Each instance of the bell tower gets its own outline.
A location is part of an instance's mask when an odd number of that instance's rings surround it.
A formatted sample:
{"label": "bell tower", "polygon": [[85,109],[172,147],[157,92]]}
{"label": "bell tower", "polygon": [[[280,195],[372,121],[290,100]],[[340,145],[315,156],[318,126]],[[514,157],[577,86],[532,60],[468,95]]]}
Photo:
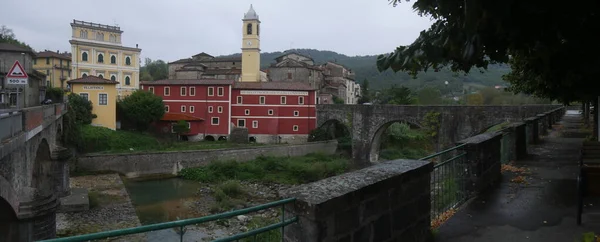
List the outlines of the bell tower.
{"label": "bell tower", "polygon": [[242,65],[241,82],[260,82],[260,23],[259,18],[251,4],[249,11],[244,15],[242,32],[243,30],[242,53]]}

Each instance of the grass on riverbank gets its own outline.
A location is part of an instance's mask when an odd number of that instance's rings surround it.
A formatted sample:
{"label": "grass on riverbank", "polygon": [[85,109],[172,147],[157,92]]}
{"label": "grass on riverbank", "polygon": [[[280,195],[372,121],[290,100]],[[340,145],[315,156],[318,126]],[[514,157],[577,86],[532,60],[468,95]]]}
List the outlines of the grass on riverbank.
{"label": "grass on riverbank", "polygon": [[81,127],[81,138],[77,148],[83,152],[107,154],[122,153],[130,153],[154,151],[176,151],[193,150],[216,149],[254,146],[258,146],[262,144],[253,143],[245,144],[236,144],[225,141],[211,141],[194,142],[167,140],[160,140],[148,133],[144,133],[120,130],[116,131],[107,128],[87,125]]}
{"label": "grass on riverbank", "polygon": [[349,168],[349,161],[338,156],[313,153],[305,156],[297,157],[260,157],[254,160],[245,162],[227,161],[216,161],[204,167],[192,168],[185,168],[178,174],[185,179],[194,180],[209,183],[216,183],[233,179],[238,180],[272,183],[293,184],[299,184],[311,182],[346,172]]}

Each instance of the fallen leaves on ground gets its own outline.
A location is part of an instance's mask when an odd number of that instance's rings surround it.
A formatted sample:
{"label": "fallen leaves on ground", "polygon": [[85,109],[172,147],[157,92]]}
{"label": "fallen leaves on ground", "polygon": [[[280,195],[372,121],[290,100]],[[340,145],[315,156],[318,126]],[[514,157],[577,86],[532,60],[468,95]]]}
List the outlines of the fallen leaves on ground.
{"label": "fallen leaves on ground", "polygon": [[515,177],[510,180],[513,183],[526,184],[528,183],[526,179],[526,177],[520,175],[516,177]]}
{"label": "fallen leaves on ground", "polygon": [[431,220],[431,227],[432,229],[436,229],[444,223],[456,213],[458,211],[455,209],[450,209],[441,214],[436,218]]}
{"label": "fallen leaves on ground", "polygon": [[517,173],[524,173],[528,171],[526,168],[521,167],[517,167],[512,164],[512,162],[508,164],[502,164],[501,167],[501,172],[505,172],[507,171]]}

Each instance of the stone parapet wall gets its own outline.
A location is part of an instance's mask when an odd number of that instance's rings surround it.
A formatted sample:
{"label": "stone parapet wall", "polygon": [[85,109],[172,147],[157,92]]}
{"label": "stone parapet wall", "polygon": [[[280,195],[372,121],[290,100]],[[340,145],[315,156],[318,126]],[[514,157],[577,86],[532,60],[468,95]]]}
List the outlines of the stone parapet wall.
{"label": "stone parapet wall", "polygon": [[430,174],[433,168],[433,164],[426,161],[404,160],[394,160],[380,163],[363,169],[292,188],[284,192],[284,197],[293,197],[297,199],[295,203],[289,204],[285,206],[286,214],[297,215],[300,221],[285,228],[285,241],[296,242],[337,241],[359,242],[416,241],[428,241],[431,235],[430,230],[430,212],[431,204],[430,181]]}
{"label": "stone parapet wall", "polygon": [[337,148],[337,141],[324,141],[322,142],[312,142],[303,144],[291,145],[280,145],[242,148],[187,151],[157,152],[147,153],[121,154],[91,155],[83,155],[77,158],[76,169],[82,171],[111,171],[126,175],[128,177],[138,177],[147,175],[168,174],[177,174],[181,169],[208,165],[211,161],[224,160],[248,161],[261,156],[302,156],[311,153],[317,153],[334,154]]}

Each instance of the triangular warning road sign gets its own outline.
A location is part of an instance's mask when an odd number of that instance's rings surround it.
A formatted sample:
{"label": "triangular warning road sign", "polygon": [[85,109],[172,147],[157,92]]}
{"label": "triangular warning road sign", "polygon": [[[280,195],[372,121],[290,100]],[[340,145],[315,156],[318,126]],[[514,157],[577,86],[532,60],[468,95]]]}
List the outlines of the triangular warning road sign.
{"label": "triangular warning road sign", "polygon": [[28,76],[26,72],[17,59],[12,67],[8,73],[6,77],[11,78],[28,78]]}

